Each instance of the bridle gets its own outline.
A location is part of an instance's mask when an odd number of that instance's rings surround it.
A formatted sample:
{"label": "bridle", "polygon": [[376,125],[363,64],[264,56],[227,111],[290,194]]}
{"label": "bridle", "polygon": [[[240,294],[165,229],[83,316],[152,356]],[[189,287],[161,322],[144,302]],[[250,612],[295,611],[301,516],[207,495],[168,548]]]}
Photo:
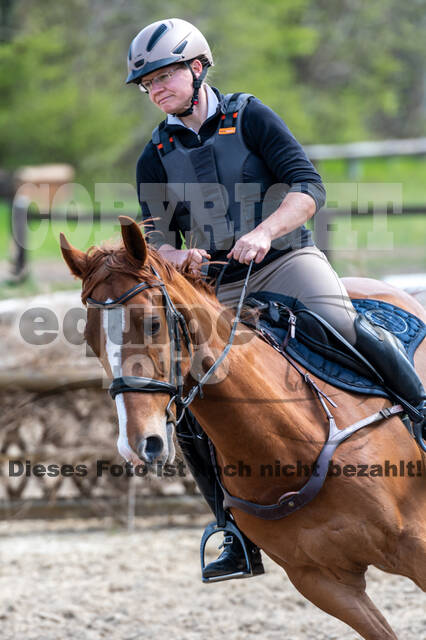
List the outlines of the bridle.
{"label": "bridle", "polygon": [[[153,283],[142,281],[126,291],[115,300],[104,302],[88,297],[87,301],[91,306],[108,310],[122,306],[142,291],[158,287],[161,291],[165,310],[170,346],[171,365],[169,382],[158,380],[153,378],[137,376],[122,376],[114,378],[109,388],[109,393],[114,400],[119,393],[133,392],[170,394],[170,400],[166,408],[167,421],[178,424],[183,417],[185,410],[193,401],[198,394],[203,398],[203,386],[214,373],[223,361],[232,346],[253,264],[253,260],[249,266],[240,297],[236,313],[228,341],[221,354],[198,382],[193,386],[185,397],[183,393],[184,383],[181,366],[183,341],[192,362],[192,346],[189,332],[185,318],[176,308],[168,292],[165,284],[154,267],[150,265],[151,270],[156,279]],[[176,417],[172,414],[171,407],[174,403],[176,407]]]}

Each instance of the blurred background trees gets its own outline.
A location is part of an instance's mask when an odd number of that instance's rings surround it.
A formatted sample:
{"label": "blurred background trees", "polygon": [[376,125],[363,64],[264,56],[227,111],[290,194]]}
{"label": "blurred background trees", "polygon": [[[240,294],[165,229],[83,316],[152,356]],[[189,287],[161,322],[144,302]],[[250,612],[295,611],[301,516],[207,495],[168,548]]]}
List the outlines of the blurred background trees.
{"label": "blurred background trees", "polygon": [[158,112],[135,87],[125,85],[127,49],[131,40],[142,27],[152,21],[166,17],[180,17],[194,22],[205,34],[211,43],[216,63],[209,81],[224,92],[241,90],[253,93],[279,113],[302,143],[327,143],[418,136],[423,134],[426,117],[425,73],[426,43],[424,36],[425,0],[370,2],[366,0],[247,0],[243,3],[224,0],[212,2],[189,0],[168,0],[160,4],[151,0],[69,0],[65,3],[48,0],[2,0],[0,55],[0,167],[12,170],[21,165],[51,162],[68,162],[75,166],[80,180],[133,182],[135,161],[160,118]]}

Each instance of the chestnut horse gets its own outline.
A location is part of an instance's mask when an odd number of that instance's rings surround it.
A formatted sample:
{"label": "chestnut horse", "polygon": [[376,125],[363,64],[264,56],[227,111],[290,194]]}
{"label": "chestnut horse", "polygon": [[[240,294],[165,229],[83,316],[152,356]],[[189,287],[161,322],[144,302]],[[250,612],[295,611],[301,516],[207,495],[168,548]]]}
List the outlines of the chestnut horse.
{"label": "chestnut horse", "polygon": [[[426,488],[425,457],[398,416],[360,430],[337,448],[332,461],[342,469],[375,469],[375,473],[330,474],[318,496],[304,508],[280,520],[263,520],[235,508],[231,512],[239,528],[285,571],[293,584],[312,603],[348,624],[366,640],[391,640],[397,637],[365,592],[365,573],[368,565],[411,578],[421,589],[426,590]],[[180,358],[184,392],[191,388],[222,352],[228,340],[232,318],[201,278],[185,269],[178,271],[147,246],[139,226],[128,218],[121,217],[123,245],[90,249],[87,253],[72,247],[61,234],[61,251],[72,273],[82,280],[82,302],[90,297],[108,305],[95,308],[89,305],[85,337],[110,376],[143,376],[158,380],[167,386],[179,345],[170,346],[170,323],[164,307],[164,296],[158,283],[161,278],[174,309],[179,309],[188,328],[190,344],[182,340]],[[306,481],[306,477],[264,473],[268,466],[284,468],[298,460],[312,466],[326,438],[327,422],[317,397],[302,383],[299,375],[278,352],[245,326],[239,325],[234,344],[200,397],[196,395],[190,408],[215,446],[219,468],[236,469],[243,461],[243,472],[223,476],[224,485],[231,494],[261,504],[272,504],[285,492],[298,490]],[[116,401],[119,420],[118,448],[122,456],[136,464],[152,460],[174,461],[174,447],[170,426],[173,421],[169,393],[157,389],[155,393],[117,392]],[[350,394],[316,379],[317,385],[339,405],[333,411],[339,429],[390,405],[387,399]],[[375,280],[349,279],[345,282],[352,296],[383,299],[424,318],[423,309],[411,296]],[[420,376],[426,374],[426,350],[424,342],[417,350],[415,363]],[[121,336],[110,338],[107,319],[109,313],[119,313],[115,328]],[[132,301],[122,294],[142,282],[146,283],[132,292]],[[108,300],[120,302],[109,310]]]}

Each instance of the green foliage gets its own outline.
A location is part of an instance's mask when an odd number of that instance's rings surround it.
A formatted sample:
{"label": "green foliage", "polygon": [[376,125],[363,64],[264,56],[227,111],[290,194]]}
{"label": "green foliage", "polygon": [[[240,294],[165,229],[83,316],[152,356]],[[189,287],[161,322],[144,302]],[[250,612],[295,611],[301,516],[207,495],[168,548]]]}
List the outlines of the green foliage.
{"label": "green foliage", "polygon": [[5,260],[9,252],[10,232],[10,213],[9,209],[5,204],[0,201],[0,261]]}
{"label": "green foliage", "polygon": [[18,29],[12,41],[0,43],[0,85],[6,98],[0,111],[0,166],[12,169],[20,165],[53,162],[70,162],[79,172],[100,180],[107,179],[122,154],[123,140],[127,140],[137,120],[137,112],[125,118],[126,103],[113,98],[117,88],[112,86],[108,69],[107,59],[99,55],[102,45],[89,37],[89,12],[81,3],[72,2],[84,26],[83,30],[76,23],[74,32],[71,26],[78,21],[68,9],[70,21],[64,20],[64,16],[41,12],[37,3],[32,3],[25,26]]}
{"label": "green foliage", "polygon": [[424,73],[424,64],[426,49],[424,36],[424,13],[419,2],[398,3],[394,0],[383,0],[379,3],[360,0],[351,4],[334,0],[318,0],[310,6],[305,18],[307,24],[318,26],[319,38],[315,54],[296,61],[299,71],[299,79],[305,81],[306,105],[308,114],[316,121],[323,142],[349,141],[361,138],[406,137],[421,135],[425,121],[425,112],[422,108],[422,68]]}
{"label": "green foliage", "polygon": [[[131,40],[145,24],[171,15],[190,20],[204,32],[210,42],[216,65],[209,73],[209,81],[224,92],[242,90],[254,93],[282,116],[298,138],[304,143],[333,142],[422,135],[425,121],[424,89],[426,41],[422,33],[424,26],[423,0],[401,3],[395,0],[343,2],[336,0],[248,0],[243,4],[234,0],[167,0],[160,4],[152,0],[71,0],[63,4],[53,0],[16,0],[8,3],[7,25],[0,40],[0,167],[14,169],[21,165],[48,162],[69,162],[77,168],[77,177],[93,194],[93,182],[134,182],[134,165],[161,114],[135,87],[125,85],[127,49]],[[386,160],[369,160],[360,164],[359,180],[402,183],[404,203],[423,202],[424,160],[395,158]],[[347,181],[347,165],[343,162],[319,163],[325,183]],[[51,237],[46,246],[56,247],[56,239]]]}
{"label": "green foliage", "polygon": [[161,115],[134,87],[125,87],[126,56],[129,43],[143,25],[168,16],[177,16],[194,22],[206,35],[211,45],[216,64],[210,73],[210,82],[225,92],[239,90],[252,92],[279,113],[302,143],[335,142],[421,135],[425,124],[424,90],[426,40],[423,36],[424,22],[424,4],[422,0],[401,3],[394,0],[343,2],[335,0],[247,0],[243,4],[234,0],[167,0],[160,4],[151,0],[129,0],[124,3],[113,0],[70,0],[66,4],[50,0],[17,0],[9,4],[8,25],[0,42],[0,83],[2,98],[0,109],[0,166],[13,169],[23,164],[68,161],[77,168],[78,179],[87,182],[111,180],[133,182],[135,162]]}
{"label": "green foliage", "polygon": [[[389,157],[387,158],[370,158],[359,162],[358,169],[358,181],[364,183],[374,183],[401,187],[403,205],[420,205],[425,203],[425,196],[424,177],[426,173],[426,157]],[[330,184],[348,182],[348,166],[345,160],[330,160],[319,162],[317,167],[327,188],[328,197],[330,194]],[[376,198],[376,204],[383,204],[380,192]]]}

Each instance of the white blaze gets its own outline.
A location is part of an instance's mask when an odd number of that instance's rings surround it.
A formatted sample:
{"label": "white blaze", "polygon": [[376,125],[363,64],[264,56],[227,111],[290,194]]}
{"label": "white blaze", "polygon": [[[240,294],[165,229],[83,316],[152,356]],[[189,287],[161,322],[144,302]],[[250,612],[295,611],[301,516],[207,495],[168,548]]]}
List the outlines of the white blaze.
{"label": "white blaze", "polygon": [[[103,326],[106,343],[106,351],[113,378],[120,377],[123,375],[122,368],[122,354],[123,336],[125,325],[125,312],[124,307],[120,307],[103,310]],[[117,443],[118,450],[121,456],[128,462],[141,462],[129,445],[127,433],[127,414],[123,394],[118,394],[115,399],[119,424],[119,437]],[[111,302],[109,298],[106,302]]]}
{"label": "white blaze", "polygon": [[[123,377],[122,356],[123,335],[125,328],[125,309],[122,305],[114,308],[104,309],[102,319],[106,345],[106,351],[113,378]],[[120,455],[127,461],[137,465],[143,463],[130,446],[127,433],[127,427],[128,419],[123,394],[119,393],[115,399],[119,424],[119,434],[117,445]],[[167,427],[166,413],[159,411],[150,418],[153,434],[161,434],[164,446],[162,457],[163,462],[173,462],[175,454],[172,436],[172,426]],[[105,302],[111,302],[110,298]]]}

